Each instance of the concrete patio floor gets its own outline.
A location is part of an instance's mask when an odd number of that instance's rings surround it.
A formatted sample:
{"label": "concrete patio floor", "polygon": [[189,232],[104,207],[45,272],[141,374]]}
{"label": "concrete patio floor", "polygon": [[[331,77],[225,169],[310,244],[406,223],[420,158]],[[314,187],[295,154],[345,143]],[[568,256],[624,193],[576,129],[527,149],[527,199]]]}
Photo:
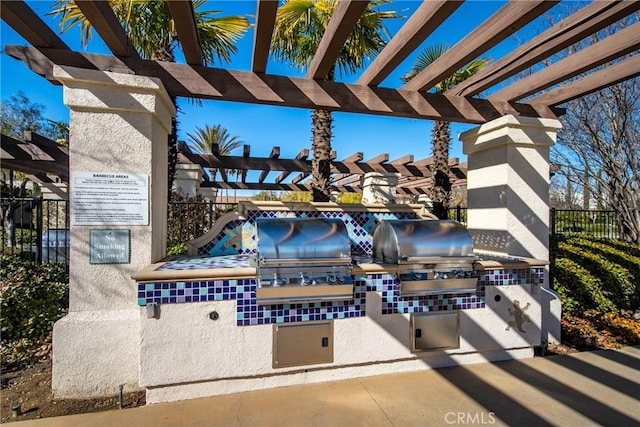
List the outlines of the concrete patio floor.
{"label": "concrete patio floor", "polygon": [[447,368],[273,389],[145,406],[137,408],[19,422],[12,425],[22,426],[157,426],[350,426],[444,426],[448,425],[575,426],[601,425],[606,426],[640,426],[640,347],[627,347],[621,350],[605,350],[539,358]]}

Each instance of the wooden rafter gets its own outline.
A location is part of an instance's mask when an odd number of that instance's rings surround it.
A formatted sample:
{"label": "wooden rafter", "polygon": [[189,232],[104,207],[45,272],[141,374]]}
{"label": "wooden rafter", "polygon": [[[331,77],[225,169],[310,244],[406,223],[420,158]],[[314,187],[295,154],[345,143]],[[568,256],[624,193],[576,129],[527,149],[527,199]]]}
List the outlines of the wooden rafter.
{"label": "wooden rafter", "polygon": [[167,2],[175,25],[178,36],[187,64],[194,65],[204,65],[204,60],[202,50],[198,35],[192,2],[181,0],[168,0]]}
{"label": "wooden rafter", "polygon": [[640,56],[632,56],[632,57],[612,65],[602,70],[590,74],[582,78],[558,87],[532,99],[550,105],[555,105],[562,104],[620,82],[636,77],[640,75]]}
{"label": "wooden rafter", "polygon": [[[304,161],[308,158],[309,154],[309,150],[305,148],[304,147],[298,154],[295,158],[295,160],[300,161]],[[293,171],[284,171],[286,172],[282,172],[276,179],[275,182],[279,184],[280,183],[289,176],[292,172]]]}
{"label": "wooden rafter", "polygon": [[462,1],[440,0],[423,2],[370,65],[357,80],[356,84],[377,86],[409,55],[462,4]]}
{"label": "wooden rafter", "polygon": [[430,89],[464,65],[506,38],[546,11],[560,1],[520,1],[512,0],[504,6],[459,42],[404,85],[401,89],[418,91]]}
{"label": "wooden rafter", "polygon": [[[278,147],[273,147],[269,156],[271,158],[272,158],[276,159],[280,157],[280,148]],[[269,172],[269,170],[263,170],[260,175],[259,178],[259,183],[263,183],[265,180]]]}
{"label": "wooden rafter", "polygon": [[256,73],[265,73],[274,25],[278,6],[278,0],[258,0],[257,5],[252,60],[252,71]]}
{"label": "wooden rafter", "polygon": [[4,1],[0,2],[0,14],[3,20],[27,41],[37,48],[53,48],[57,49],[68,50],[69,48],[47,24],[22,0]]}
{"label": "wooden rafter", "polygon": [[23,142],[4,134],[1,135],[0,153],[0,157],[2,168],[20,171],[37,176],[44,174],[49,174],[58,176],[62,181],[67,182],[69,178],[68,151],[67,147],[62,147],[52,142],[53,145],[43,143],[44,138],[38,135],[29,132],[29,136],[35,142]]}
{"label": "wooden rafter", "polygon": [[509,86],[491,95],[488,99],[499,99],[518,100],[542,90],[562,81],[578,75],[636,50],[640,48],[640,23],[636,23],[559,61],[552,64],[540,71],[520,80]]}
{"label": "wooden rafter", "polygon": [[[246,143],[243,147],[243,158],[249,158],[250,156],[250,145],[246,145]],[[245,169],[240,172],[241,174],[241,180],[243,183],[246,182],[247,170]]]}
{"label": "wooden rafter", "polygon": [[369,0],[338,0],[337,4],[325,31],[307,71],[306,77],[314,79],[322,79],[326,78],[347,39],[356,25],[362,14],[369,4]]}
{"label": "wooden rafter", "polygon": [[[552,110],[543,105],[522,104],[428,93],[356,85],[327,81],[322,81],[238,71],[215,68],[194,67],[184,64],[145,60],[131,60],[126,63],[137,74],[160,78],[171,96],[224,100],[260,104],[349,112],[472,123],[483,123],[509,114],[556,119],[561,110]],[[5,50],[11,56],[26,62],[32,70],[53,80],[53,62],[34,48],[8,45]],[[88,61],[94,68],[106,71],[119,67],[111,56],[65,52],[56,57],[62,65],[86,68]],[[46,56],[56,54],[47,49]],[[127,69],[121,63],[120,70]]]}
{"label": "wooden rafter", "polygon": [[123,58],[140,58],[129,39],[125,31],[122,27],[109,4],[108,0],[96,0],[94,1],[79,1],[75,3],[82,12],[85,17],[90,21],[92,26],[114,55]]}
{"label": "wooden rafter", "polygon": [[477,73],[457,85],[445,93],[454,95],[469,96],[477,95],[484,90],[497,84],[502,81],[535,64],[593,33],[640,9],[640,2],[634,1],[594,1],[559,23],[502,58],[490,64]]}
{"label": "wooden rafter", "polygon": [[[72,51],[23,0],[0,2],[0,17],[30,43],[31,47],[5,46],[5,52],[22,61],[35,72],[59,84],[54,75],[54,66],[126,73],[159,78],[171,96],[209,99],[291,107],[481,124],[505,115],[556,118],[564,112],[554,107],[563,101],[638,75],[633,68],[625,72],[608,62],[625,59],[627,54],[638,56],[638,44],[633,35],[638,29],[620,31],[624,36],[611,36],[567,58],[568,62],[554,63],[552,55],[571,44],[595,34],[604,27],[640,10],[640,1],[594,1],[513,52],[496,60],[495,64],[446,94],[422,93],[464,64],[476,58],[559,2],[555,0],[543,1],[510,1],[477,27],[471,29],[455,46],[400,89],[376,87],[437,29],[445,20],[457,18],[454,12],[463,2],[435,0],[424,1],[397,32],[385,48],[353,84],[322,80],[366,6],[366,0],[341,0],[319,45],[306,79],[265,73],[278,4],[277,0],[257,0],[252,66],[250,72],[202,66],[202,54],[195,27],[192,0],[171,0],[169,4],[187,64],[153,61],[140,59],[106,0],[76,2],[79,7],[114,55],[99,55]],[[597,72],[557,88],[523,102],[513,102],[534,93],[573,80],[580,71],[593,70],[603,65],[616,73]],[[520,70],[545,60],[552,63],[525,80],[513,83],[506,80]],[[508,87],[484,99],[474,97],[484,90],[506,83]],[[636,64],[631,57],[625,65]],[[73,75],[73,68],[66,68],[67,72]]]}

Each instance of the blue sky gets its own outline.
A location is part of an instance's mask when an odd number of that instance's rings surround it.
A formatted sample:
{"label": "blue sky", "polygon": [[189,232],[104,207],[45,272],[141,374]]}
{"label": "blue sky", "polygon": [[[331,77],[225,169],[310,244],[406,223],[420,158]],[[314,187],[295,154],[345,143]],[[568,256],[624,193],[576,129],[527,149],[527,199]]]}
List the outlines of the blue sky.
{"label": "blue sky", "polygon": [[[221,124],[251,147],[251,156],[267,157],[273,146],[280,146],[282,158],[292,158],[303,148],[311,146],[310,110],[256,105],[217,101],[205,101],[201,107],[180,99],[179,105],[182,112],[178,115],[181,141],[198,126]],[[340,159],[359,151],[363,152],[365,160],[387,152],[391,160],[411,153],[418,159],[431,156],[430,135],[433,122],[428,120],[408,119],[346,113],[334,113],[334,131],[332,145]],[[24,92],[30,100],[44,105],[46,118],[68,121],[69,113],[62,101],[62,87],[53,85],[29,70],[20,62],[5,55],[3,49],[1,60],[1,98],[5,100],[20,90]],[[470,29],[474,28],[502,6],[504,1],[467,1],[426,41],[425,45],[444,42],[454,46]],[[222,11],[221,15],[255,15],[255,1],[224,0],[208,2],[206,9]],[[228,68],[249,71],[254,30],[249,30],[239,44],[237,53]],[[380,85],[387,87],[401,87],[400,76],[409,70],[415,58],[415,53]],[[1,45],[27,43],[2,21],[0,29],[0,41]],[[453,142],[450,155],[464,160],[460,142],[456,141],[458,133],[473,127],[473,125],[452,124]],[[45,16],[53,1],[26,1],[52,27],[57,30],[55,18]],[[404,17],[409,17],[420,1],[397,1],[383,8],[400,12]],[[484,56],[498,58],[517,44],[516,37],[511,37],[501,43]],[[81,50],[78,28],[60,35],[72,49]],[[295,72],[286,65],[269,61],[267,73],[291,75]],[[95,35],[87,52],[108,53],[99,36]],[[404,21],[399,19],[386,24],[392,36]],[[357,75],[338,78],[347,82],[355,81]],[[254,22],[253,16],[248,16],[250,22]],[[240,148],[235,154],[243,153]]]}

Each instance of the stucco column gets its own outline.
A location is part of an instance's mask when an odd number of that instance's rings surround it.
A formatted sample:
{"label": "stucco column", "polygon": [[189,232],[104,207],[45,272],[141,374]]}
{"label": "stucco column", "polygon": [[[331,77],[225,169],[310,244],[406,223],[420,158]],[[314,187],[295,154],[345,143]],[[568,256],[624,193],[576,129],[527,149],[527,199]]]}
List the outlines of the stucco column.
{"label": "stucco column", "polygon": [[361,179],[362,192],[362,203],[377,204],[389,204],[396,203],[396,198],[397,194],[396,189],[398,182],[399,174],[393,173],[388,173],[370,172],[364,174]]}
{"label": "stucco column", "polygon": [[[116,393],[120,384],[125,384],[125,390],[138,388],[140,309],[137,305],[137,287],[130,275],[165,256],[166,247],[167,165],[167,137],[175,109],[160,80],[140,76],[55,66],[54,75],[64,86],[64,102],[70,109],[70,139],[69,152],[71,211],[74,211],[74,175],[92,173],[131,174],[146,176],[148,180],[148,225],[71,225],[70,280],[70,313],[55,324],[53,340],[53,387],[55,395],[61,397],[75,397]],[[130,260],[117,264],[91,263],[90,232],[101,229],[130,230]]]}
{"label": "stucco column", "polygon": [[174,182],[174,190],[185,196],[195,197],[198,194],[200,194],[200,184],[203,174],[201,166],[196,164],[186,164],[178,163],[176,166],[176,172]]}
{"label": "stucco column", "polygon": [[547,260],[549,259],[549,185],[550,181],[549,166],[549,147],[555,143],[557,131],[562,127],[558,120],[505,116],[460,134],[459,138],[463,143],[463,151],[468,157],[467,187],[468,191],[468,228],[473,237],[476,249]]}

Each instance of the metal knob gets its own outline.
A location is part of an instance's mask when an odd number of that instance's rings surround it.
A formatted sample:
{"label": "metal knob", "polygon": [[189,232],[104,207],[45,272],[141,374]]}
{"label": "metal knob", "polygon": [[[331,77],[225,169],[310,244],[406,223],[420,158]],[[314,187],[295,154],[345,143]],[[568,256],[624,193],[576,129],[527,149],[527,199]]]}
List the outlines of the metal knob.
{"label": "metal knob", "polygon": [[310,284],[311,284],[309,277],[304,275],[305,274],[301,272],[300,275],[300,283],[302,286],[306,286]]}

